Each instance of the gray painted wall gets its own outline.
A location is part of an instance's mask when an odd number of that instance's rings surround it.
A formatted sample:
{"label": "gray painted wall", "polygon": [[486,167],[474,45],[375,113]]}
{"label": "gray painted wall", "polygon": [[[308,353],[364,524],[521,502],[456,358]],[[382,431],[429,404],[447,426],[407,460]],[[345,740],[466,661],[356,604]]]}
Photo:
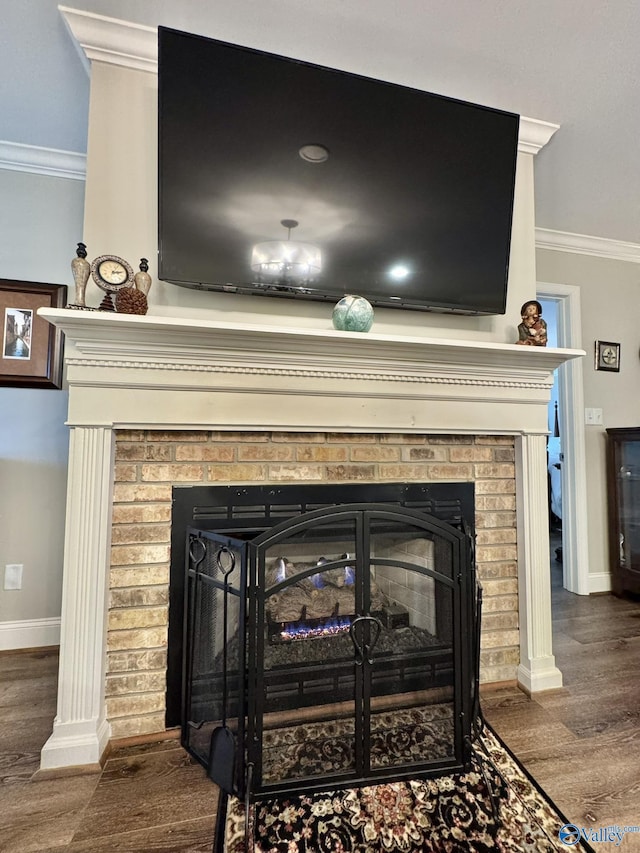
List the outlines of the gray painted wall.
{"label": "gray painted wall", "polygon": [[[537,250],[537,277],[539,281],[579,286],[581,295],[582,345],[587,354],[584,363],[584,406],[590,408],[601,408],[603,412],[603,426],[585,425],[585,441],[587,472],[587,484],[589,573],[596,574],[608,571],[607,497],[605,459],[606,427],[640,426],[640,397],[636,391],[640,386],[639,334],[637,313],[639,272],[637,264],[571,253]],[[621,343],[621,368],[619,373],[596,371],[594,367],[594,349],[596,339]]]}
{"label": "gray painted wall", "polygon": [[[0,387],[0,648],[45,642],[53,635],[51,630],[41,631],[41,621],[59,620],[60,610],[68,448],[68,430],[65,425],[68,397],[66,390],[33,389]],[[82,231],[84,182],[11,171],[0,170],[0,278],[63,284],[71,284],[70,262]],[[3,590],[4,568],[7,563],[22,563],[24,567],[22,590]],[[15,622],[30,623],[17,632]]]}

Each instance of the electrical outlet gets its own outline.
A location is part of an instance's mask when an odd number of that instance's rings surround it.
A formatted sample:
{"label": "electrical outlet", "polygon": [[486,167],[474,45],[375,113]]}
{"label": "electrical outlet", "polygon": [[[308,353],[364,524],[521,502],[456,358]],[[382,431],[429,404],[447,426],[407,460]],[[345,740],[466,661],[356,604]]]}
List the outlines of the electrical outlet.
{"label": "electrical outlet", "polygon": [[23,564],[5,564],[4,585],[4,590],[18,590],[22,588],[22,584]]}

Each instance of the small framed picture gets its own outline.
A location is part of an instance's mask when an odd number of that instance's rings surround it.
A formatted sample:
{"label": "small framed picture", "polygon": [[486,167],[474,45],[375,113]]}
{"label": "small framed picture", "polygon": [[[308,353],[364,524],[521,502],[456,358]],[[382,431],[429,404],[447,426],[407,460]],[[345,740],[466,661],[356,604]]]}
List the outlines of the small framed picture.
{"label": "small framed picture", "polygon": [[59,389],[62,384],[63,344],[63,334],[46,320],[36,315],[39,307],[65,307],[67,290],[66,285],[61,285],[0,279],[0,386],[47,388]]}
{"label": "small framed picture", "polygon": [[606,341],[596,341],[595,346],[595,369],[604,371],[619,372],[620,368],[620,344]]}

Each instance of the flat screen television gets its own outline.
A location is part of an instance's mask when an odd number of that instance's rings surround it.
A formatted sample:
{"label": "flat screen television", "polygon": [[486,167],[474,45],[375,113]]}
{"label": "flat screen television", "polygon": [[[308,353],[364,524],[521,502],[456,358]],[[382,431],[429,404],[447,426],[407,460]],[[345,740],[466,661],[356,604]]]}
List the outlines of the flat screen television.
{"label": "flat screen television", "polygon": [[177,285],[205,290],[334,301],[349,293],[363,296],[377,306],[471,314],[505,313],[519,117],[515,114],[216,40],[159,27],[159,278]]}

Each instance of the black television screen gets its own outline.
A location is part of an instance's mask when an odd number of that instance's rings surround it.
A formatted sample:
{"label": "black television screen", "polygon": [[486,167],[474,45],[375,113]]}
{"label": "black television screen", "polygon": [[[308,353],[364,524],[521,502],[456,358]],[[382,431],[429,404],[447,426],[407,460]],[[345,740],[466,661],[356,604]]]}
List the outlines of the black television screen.
{"label": "black television screen", "polygon": [[474,314],[499,314],[505,311],[519,117],[514,114],[162,27],[159,31],[159,279],[198,289],[338,301],[345,293],[365,296],[373,305]]}

